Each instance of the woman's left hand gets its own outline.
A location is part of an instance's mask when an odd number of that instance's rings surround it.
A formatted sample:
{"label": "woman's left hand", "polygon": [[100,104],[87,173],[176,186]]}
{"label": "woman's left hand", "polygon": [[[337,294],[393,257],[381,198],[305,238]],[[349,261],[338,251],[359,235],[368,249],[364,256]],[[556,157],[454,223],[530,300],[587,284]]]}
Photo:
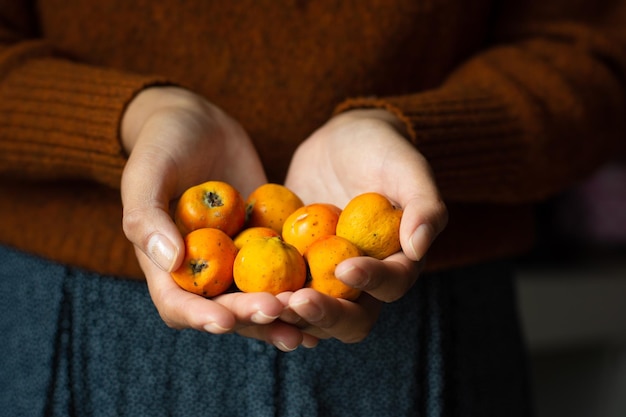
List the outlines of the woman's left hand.
{"label": "woman's left hand", "polygon": [[293,156],[285,185],[298,194],[306,204],[316,202],[333,203],[342,209],[352,197],[365,192],[377,192],[386,196],[395,204],[403,208],[400,230],[402,250],[381,261],[370,257],[351,258],[340,263],[336,269],[336,274],[342,281],[363,291],[361,297],[355,302],[328,297],[310,289],[303,289],[289,295],[287,310],[281,317],[283,321],[297,325],[307,334],[309,345],[314,339],[335,338],[347,343],[361,341],[368,335],[377,319],[382,303],[398,300],[413,286],[419,274],[422,259],[433,241],[447,224],[447,211],[438,191],[428,162],[405,136],[404,125],[388,111],[379,109],[365,109],[346,112],[334,117],[302,143]]}

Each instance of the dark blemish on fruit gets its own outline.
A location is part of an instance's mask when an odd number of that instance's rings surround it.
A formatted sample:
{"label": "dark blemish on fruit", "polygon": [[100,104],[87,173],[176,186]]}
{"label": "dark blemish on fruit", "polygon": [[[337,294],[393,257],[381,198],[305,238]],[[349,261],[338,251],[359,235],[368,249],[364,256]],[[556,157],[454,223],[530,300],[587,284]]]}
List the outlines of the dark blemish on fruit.
{"label": "dark blemish on fruit", "polygon": [[224,204],[221,198],[217,193],[211,191],[204,193],[204,197],[203,201],[205,205],[212,208],[215,207],[219,207],[224,205]]}

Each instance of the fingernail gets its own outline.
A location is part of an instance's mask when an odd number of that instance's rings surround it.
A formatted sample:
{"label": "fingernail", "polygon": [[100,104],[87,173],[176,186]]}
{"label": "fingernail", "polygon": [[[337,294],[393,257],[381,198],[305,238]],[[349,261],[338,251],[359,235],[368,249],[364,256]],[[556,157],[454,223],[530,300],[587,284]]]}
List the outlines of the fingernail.
{"label": "fingernail", "polygon": [[296,302],[291,303],[285,308],[293,309],[293,307],[297,307],[309,304],[310,300],[307,298],[305,298],[301,300]]}
{"label": "fingernail", "polygon": [[173,245],[171,241],[161,234],[155,233],[150,239],[148,243],[148,254],[152,261],[163,270],[170,273],[178,253],[177,248]]}
{"label": "fingernail", "polygon": [[223,327],[214,322],[211,322],[203,326],[203,327],[207,332],[215,334],[220,334],[225,333],[229,331],[229,329]]}
{"label": "fingernail", "polygon": [[352,265],[345,266],[343,265],[345,264],[341,263],[336,267],[335,272],[335,276],[340,279],[350,273],[354,270],[357,269]]}
{"label": "fingernail", "polygon": [[311,349],[316,348],[319,342],[316,338],[315,340],[310,340],[310,341],[305,339],[301,344],[304,348]]}
{"label": "fingernail", "polygon": [[251,319],[254,323],[261,324],[267,324],[272,322],[278,318],[280,316],[270,316],[259,310],[252,315]]}
{"label": "fingernail", "polygon": [[274,346],[280,350],[284,352],[289,352],[293,351],[297,349],[297,346],[292,348],[288,347],[284,342],[280,341],[273,341]]}
{"label": "fingernail", "polygon": [[411,237],[409,241],[411,249],[413,253],[414,259],[417,261],[421,260],[426,253],[431,243],[431,239],[432,235],[431,228],[428,224],[421,224],[416,230]]}
{"label": "fingernail", "polygon": [[351,265],[343,267],[343,264],[339,264],[335,271],[335,276],[346,284],[356,288],[364,288],[368,285],[370,281],[370,277],[368,273],[360,268]]}

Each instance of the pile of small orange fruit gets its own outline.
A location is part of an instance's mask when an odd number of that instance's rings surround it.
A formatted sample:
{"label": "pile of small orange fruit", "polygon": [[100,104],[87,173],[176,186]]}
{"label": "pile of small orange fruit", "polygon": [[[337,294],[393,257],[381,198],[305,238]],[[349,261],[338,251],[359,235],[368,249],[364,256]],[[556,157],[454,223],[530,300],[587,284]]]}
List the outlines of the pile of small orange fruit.
{"label": "pile of small orange fruit", "polygon": [[346,285],[335,276],[335,267],[347,258],[364,255],[382,259],[400,250],[399,229],[402,209],[395,207],[383,194],[367,193],[354,197],[343,210],[330,203],[316,203],[305,205],[295,193],[283,185],[272,183],[263,184],[244,199],[237,189],[225,182],[209,181],[190,188],[184,192],[177,204],[174,219],[185,240],[185,258],[180,267],[171,274],[176,283],[185,290],[207,297],[219,295],[234,287],[242,292],[268,292],[274,294],[309,287],[333,297],[355,300],[360,294],[359,290]]}

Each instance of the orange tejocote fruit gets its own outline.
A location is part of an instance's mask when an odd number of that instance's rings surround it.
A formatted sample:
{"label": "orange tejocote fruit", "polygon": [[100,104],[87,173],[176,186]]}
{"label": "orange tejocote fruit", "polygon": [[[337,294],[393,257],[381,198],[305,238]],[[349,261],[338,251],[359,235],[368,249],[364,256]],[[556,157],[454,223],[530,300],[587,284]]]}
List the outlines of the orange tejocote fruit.
{"label": "orange tejocote fruit", "polygon": [[295,247],[285,242],[279,237],[270,237],[268,238],[252,239],[240,249],[235,259],[233,272],[236,286],[243,292],[268,292],[274,295],[287,291],[295,291],[303,287],[306,279],[306,263]]}
{"label": "orange tejocote fruit", "polygon": [[401,246],[399,236],[400,221],[403,213],[402,209],[394,206],[384,195],[373,192],[369,192],[357,196],[350,200],[342,211],[337,224],[336,235],[346,238],[353,243],[366,255],[379,259],[383,259],[400,250]]}
{"label": "orange tejocote fruit", "polygon": [[292,191],[288,188],[282,185],[273,183],[267,183],[260,186],[251,193],[246,200],[247,222],[247,227],[269,227],[281,234],[283,224],[287,217],[293,212],[304,205],[301,199]]}
{"label": "orange tejocote fruit", "polygon": [[361,252],[353,243],[346,239],[335,235],[327,235],[316,240],[305,253],[305,258],[308,264],[310,275],[310,279],[305,285],[327,295],[337,298],[343,298],[349,300],[355,300],[360,296],[361,290],[346,285],[335,276],[335,270],[338,264],[346,259],[363,255]]}
{"label": "orange tejocote fruit", "polygon": [[210,181],[191,187],[183,193],[177,204],[174,218],[177,225],[183,235],[200,228],[218,228],[231,237],[240,231],[244,224],[246,212],[245,203],[239,191],[229,184],[221,181]]}
{"label": "orange tejocote fruit", "polygon": [[327,203],[314,203],[299,208],[290,215],[283,224],[282,233],[283,239],[297,248],[301,254],[304,254],[311,244],[319,238],[323,236],[335,234],[336,227],[341,210],[337,206]]}
{"label": "orange tejocote fruit", "polygon": [[246,228],[241,231],[235,236],[234,241],[235,245],[237,249],[241,249],[244,244],[248,243],[252,239],[268,237],[278,237],[281,235],[273,229],[266,227],[252,227],[250,228]]}
{"label": "orange tejocote fruit", "polygon": [[184,290],[206,297],[213,297],[226,291],[233,284],[233,263],[236,256],[237,250],[231,238],[219,229],[211,228],[195,229],[185,236],[185,256],[180,268],[170,273],[174,280]]}

